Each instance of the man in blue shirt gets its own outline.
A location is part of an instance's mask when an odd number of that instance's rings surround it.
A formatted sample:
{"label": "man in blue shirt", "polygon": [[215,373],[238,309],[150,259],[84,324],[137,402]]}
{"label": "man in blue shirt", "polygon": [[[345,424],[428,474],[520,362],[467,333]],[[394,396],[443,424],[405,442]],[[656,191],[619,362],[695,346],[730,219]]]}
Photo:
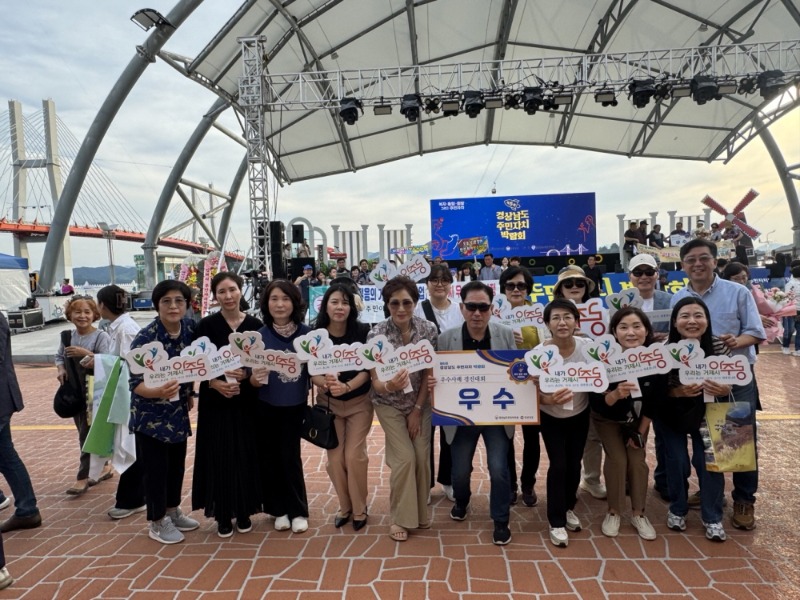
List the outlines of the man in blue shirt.
{"label": "man in blue shirt", "polygon": [[499,280],[502,270],[500,266],[494,264],[493,255],[492,253],[486,252],[483,257],[484,265],[480,270],[478,278],[481,281]]}
{"label": "man in blue shirt", "polygon": [[[681,298],[692,295],[703,300],[709,309],[713,334],[719,337],[731,350],[731,354],[746,356],[752,368],[756,360],[755,346],[766,337],[753,296],[747,288],[740,284],[722,279],[715,272],[717,261],[717,246],[706,239],[694,239],[682,246],[680,252],[682,267],[689,279],[689,285],[673,296],[671,306],[675,305]],[[732,524],[737,528],[749,530],[755,528],[754,511],[755,495],[758,485],[758,470],[733,474],[734,489],[732,494],[734,505]],[[751,383],[741,386],[733,386],[733,395],[736,402],[749,402],[754,415],[757,403],[755,376]]]}

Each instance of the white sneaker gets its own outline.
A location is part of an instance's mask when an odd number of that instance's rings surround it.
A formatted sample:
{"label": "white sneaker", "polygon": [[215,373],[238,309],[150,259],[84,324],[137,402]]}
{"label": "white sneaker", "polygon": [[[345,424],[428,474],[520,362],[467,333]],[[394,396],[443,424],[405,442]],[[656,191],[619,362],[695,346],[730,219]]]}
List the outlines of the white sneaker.
{"label": "white sneaker", "polygon": [[582,527],[581,523],[579,519],[571,509],[566,512],[566,529],[575,532],[581,531]]}
{"label": "white sneaker", "polygon": [[603,483],[591,484],[582,479],[579,485],[580,489],[581,489],[587,492],[596,499],[607,499],[607,492],[606,488]]}
{"label": "white sneaker", "polygon": [[619,534],[620,520],[620,516],[616,514],[607,513],[605,517],[601,527],[602,533],[608,537],[615,537]]}
{"label": "white sneaker", "polygon": [[791,349],[788,347],[782,347],[782,351],[784,355],[787,355],[791,354]]}
{"label": "white sneaker", "polygon": [[291,528],[294,533],[302,533],[308,530],[308,523],[306,518],[302,517],[296,517],[291,520]]}
{"label": "white sneaker", "polygon": [[652,540],[656,539],[657,535],[655,530],[649,521],[646,516],[633,516],[631,519],[631,523],[638,533],[641,538],[647,540]]}
{"label": "white sneaker", "polygon": [[558,547],[567,547],[568,545],[569,539],[567,531],[565,528],[560,528],[550,527],[550,540],[552,544]]}
{"label": "white sneaker", "polygon": [[792,354],[794,356],[800,356],[800,351],[795,350]]}
{"label": "white sneaker", "polygon": [[0,503],[0,510],[8,508],[11,504],[12,501],[10,497],[5,497],[5,499],[1,502]]}
{"label": "white sneaker", "polygon": [[0,569],[0,590],[4,589],[10,586],[14,581],[13,577],[10,574],[5,566]]}
{"label": "white sneaker", "polygon": [[455,503],[455,499],[453,491],[453,486],[451,485],[442,485],[442,487],[445,497],[450,501]]}
{"label": "white sneaker", "polygon": [[287,515],[283,515],[275,518],[274,526],[275,530],[280,531],[285,531],[291,528],[291,523]]}
{"label": "white sneaker", "polygon": [[676,531],[686,531],[686,526],[685,517],[683,516],[676,515],[668,511],[667,518],[667,525],[669,529]]}

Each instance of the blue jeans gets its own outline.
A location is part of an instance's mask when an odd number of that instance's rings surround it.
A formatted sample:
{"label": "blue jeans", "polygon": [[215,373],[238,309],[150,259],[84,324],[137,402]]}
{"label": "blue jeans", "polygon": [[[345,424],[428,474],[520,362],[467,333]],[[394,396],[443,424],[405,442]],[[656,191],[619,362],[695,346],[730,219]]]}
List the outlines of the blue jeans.
{"label": "blue jeans", "polygon": [[[666,463],[667,484],[671,500],[669,509],[674,515],[685,516],[688,512],[688,491],[686,482],[690,474],[690,463],[687,445],[687,433],[679,433],[660,422],[658,429],[664,444]],[[704,523],[722,523],[724,486],[725,482],[723,473],[708,472],[705,467],[704,448],[702,438],[698,429],[689,432],[692,440],[692,453],[691,464],[695,467],[700,485],[701,507],[701,516]]]}
{"label": "blue jeans", "polygon": [[508,523],[510,507],[510,477],[507,459],[509,440],[503,425],[493,425],[489,426],[459,426],[451,443],[452,465],[452,484],[456,503],[460,506],[468,506],[471,497],[470,478],[473,468],[473,459],[479,438],[483,436],[490,476],[490,516],[495,522]]}
{"label": "blue jeans", "polygon": [[10,486],[15,502],[15,515],[19,517],[25,517],[37,514],[39,511],[29,475],[15,448],[11,437],[10,426],[10,415],[0,418],[0,471]]}
{"label": "blue jeans", "polygon": [[756,408],[756,390],[755,373],[753,373],[754,379],[748,384],[741,386],[734,386],[732,391],[734,399],[738,402],[746,402],[750,403],[753,416],[754,434],[754,440],[756,444],[756,470],[748,472],[734,472],[732,476],[734,488],[732,494],[733,501],[737,503],[748,504],[754,504],[756,500],[755,495],[758,488],[758,461],[757,438],[757,427],[755,422]]}
{"label": "blue jeans", "polygon": [[782,324],[784,331],[782,342],[783,348],[789,348],[790,346],[792,336],[796,328],[797,332],[795,336],[795,351],[800,351],[800,318],[792,316],[782,318]]}

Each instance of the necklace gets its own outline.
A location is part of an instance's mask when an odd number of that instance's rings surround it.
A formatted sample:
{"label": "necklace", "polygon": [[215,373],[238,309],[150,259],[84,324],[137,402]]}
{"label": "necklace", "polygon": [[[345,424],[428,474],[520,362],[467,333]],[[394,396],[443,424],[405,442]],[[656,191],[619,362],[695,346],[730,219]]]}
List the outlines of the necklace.
{"label": "necklace", "polygon": [[175,333],[170,332],[165,325],[165,328],[169,337],[173,339],[176,339],[180,337],[182,330],[182,323],[179,323],[179,327],[177,332]]}
{"label": "necklace", "polygon": [[412,330],[412,325],[409,323],[408,329],[405,331],[401,330],[400,327],[397,327],[403,337],[410,334]]}

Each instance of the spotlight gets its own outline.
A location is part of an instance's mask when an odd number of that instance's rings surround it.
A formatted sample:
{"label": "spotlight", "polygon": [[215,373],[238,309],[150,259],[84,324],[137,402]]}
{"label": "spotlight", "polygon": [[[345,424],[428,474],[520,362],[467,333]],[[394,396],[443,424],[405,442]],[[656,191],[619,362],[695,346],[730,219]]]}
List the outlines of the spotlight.
{"label": "spotlight", "polygon": [[496,109],[503,108],[504,103],[502,96],[503,95],[497,94],[486,95],[484,100],[486,109]]}
{"label": "spotlight", "polygon": [[544,99],[543,98],[542,87],[527,87],[523,89],[522,100],[523,108],[528,115],[534,115],[538,109],[542,107]]}
{"label": "spotlight", "polygon": [[694,101],[699,105],[704,105],[707,101],[718,98],[719,93],[719,87],[715,79],[711,77],[702,75],[695,75],[691,81],[691,95]]}
{"label": "spotlight", "polygon": [[654,81],[651,77],[647,79],[643,79],[633,80],[628,86],[630,97],[634,106],[638,109],[643,108],[648,105],[651,97],[655,95],[655,91]]}
{"label": "spotlight", "polygon": [[400,113],[410,122],[416,122],[420,115],[421,100],[419,95],[415,94],[405,94],[401,101]]}
{"label": "spotlight", "polygon": [[452,116],[457,116],[459,113],[460,101],[457,95],[450,98],[442,100],[441,104],[442,114],[447,117]]}
{"label": "spotlight", "polygon": [[687,97],[691,96],[691,85],[685,81],[681,81],[670,86],[670,91],[672,99]]}
{"label": "spotlight", "polygon": [[758,74],[757,83],[761,96],[767,99],[771,99],[778,95],[786,85],[784,78],[784,72],[779,70],[771,70]]}
{"label": "spotlight", "polygon": [[392,105],[387,103],[382,103],[374,106],[374,115],[377,116],[389,115],[392,114]]}
{"label": "spotlight", "polygon": [[359,111],[360,109],[363,115],[363,107],[361,101],[354,98],[347,97],[340,100],[340,105],[339,116],[349,125],[354,125],[359,117]]}
{"label": "spotlight", "polygon": [[670,84],[665,82],[661,82],[654,86],[654,98],[658,101],[664,100],[668,98],[670,94],[671,88]]}
{"label": "spotlight", "polygon": [[737,81],[732,78],[725,78],[717,81],[718,87],[718,95],[727,95],[736,93],[738,86]]}
{"label": "spotlight", "polygon": [[521,95],[517,93],[514,93],[505,95],[505,109],[519,109],[520,107]]}
{"label": "spotlight", "polygon": [[596,91],[594,97],[596,103],[601,103],[603,107],[616,106],[618,105],[618,101],[616,99],[616,95],[615,91],[611,88],[604,87]]}
{"label": "spotlight", "polygon": [[485,104],[481,92],[477,91],[469,90],[464,92],[463,109],[469,118],[476,118],[485,106]]}
{"label": "spotlight", "polygon": [[573,93],[570,91],[561,89],[563,90],[558,91],[553,94],[553,102],[555,106],[570,105],[573,101]]}
{"label": "spotlight", "polygon": [[751,94],[756,91],[757,85],[757,79],[753,76],[745,76],[740,80],[738,88],[738,94]]}
{"label": "spotlight", "polygon": [[432,97],[434,98],[429,98],[425,100],[425,107],[424,109],[427,114],[433,113],[438,114],[440,111],[440,101],[438,97]]}

